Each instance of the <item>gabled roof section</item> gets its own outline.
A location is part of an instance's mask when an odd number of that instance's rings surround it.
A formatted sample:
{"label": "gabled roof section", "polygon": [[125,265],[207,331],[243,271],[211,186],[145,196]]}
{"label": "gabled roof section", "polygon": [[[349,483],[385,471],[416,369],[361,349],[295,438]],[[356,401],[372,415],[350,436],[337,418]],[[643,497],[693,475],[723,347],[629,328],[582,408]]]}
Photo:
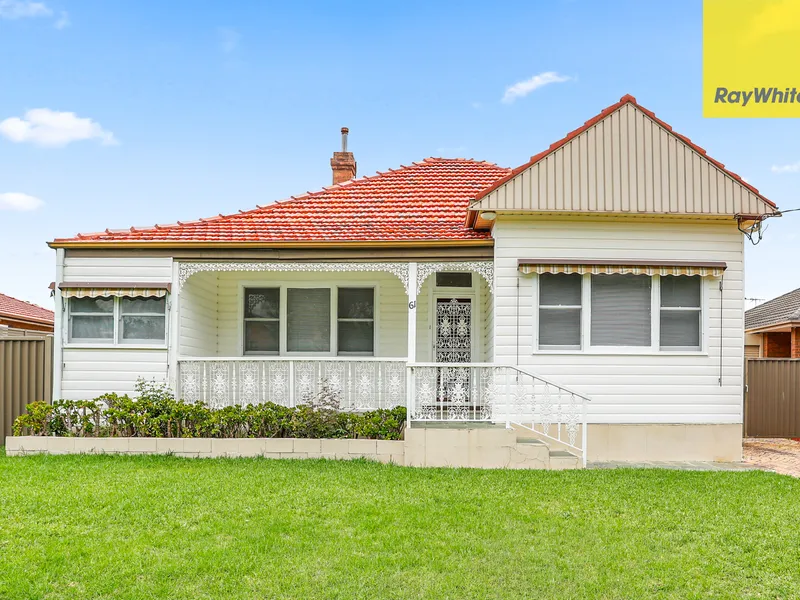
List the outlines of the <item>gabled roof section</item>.
{"label": "gabled roof section", "polygon": [[4,294],[0,293],[0,317],[6,317],[20,320],[53,325],[54,321],[54,312],[34,304],[11,297]]}
{"label": "gabled roof section", "polygon": [[510,170],[491,163],[469,159],[429,158],[401,168],[349,181],[289,199],[238,213],[173,224],[85,234],[53,240],[51,247],[68,247],[120,245],[151,246],[155,245],[182,246],[249,245],[264,246],[368,242],[374,244],[491,243],[490,234],[467,228],[464,223],[470,199],[494,181],[508,174]]}
{"label": "gabled roof section", "polygon": [[777,207],[754,187],[707,154],[705,150],[686,137],[674,131],[672,127],[638,104],[633,96],[627,95],[578,128],[501,179],[494,182],[478,194],[470,207],[468,223],[474,223],[477,210],[509,210],[541,212],[635,213],[756,216],[777,213]]}
{"label": "gabled roof section", "polygon": [[800,288],[799,288],[755,307],[745,312],[745,330],[751,330],[764,328],[791,322],[800,322]]}

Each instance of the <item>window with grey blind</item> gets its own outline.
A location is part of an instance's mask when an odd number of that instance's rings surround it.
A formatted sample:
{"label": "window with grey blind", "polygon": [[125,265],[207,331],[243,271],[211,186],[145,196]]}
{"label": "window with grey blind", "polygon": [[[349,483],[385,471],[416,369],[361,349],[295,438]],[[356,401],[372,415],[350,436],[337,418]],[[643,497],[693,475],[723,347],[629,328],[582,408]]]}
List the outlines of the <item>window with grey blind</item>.
{"label": "window with grey blind", "polygon": [[286,340],[288,352],[330,352],[331,340],[331,288],[288,288],[286,302]]}
{"label": "window with grey blind", "polygon": [[539,349],[581,349],[581,340],[582,277],[578,274],[542,274],[539,279]]}
{"label": "window with grey blind", "polygon": [[374,288],[339,288],[337,300],[338,354],[374,355]]}
{"label": "window with grey blind", "polygon": [[250,288],[245,290],[244,299],[244,353],[278,354],[280,349],[280,288]]}
{"label": "window with grey blind", "polygon": [[651,347],[651,277],[644,275],[591,275],[591,313],[590,342],[592,346],[636,346]]}
{"label": "window with grey blind", "polygon": [[699,350],[701,346],[700,334],[701,320],[701,278],[697,276],[662,276],[660,282],[661,289],[660,308],[660,348],[667,350]]}

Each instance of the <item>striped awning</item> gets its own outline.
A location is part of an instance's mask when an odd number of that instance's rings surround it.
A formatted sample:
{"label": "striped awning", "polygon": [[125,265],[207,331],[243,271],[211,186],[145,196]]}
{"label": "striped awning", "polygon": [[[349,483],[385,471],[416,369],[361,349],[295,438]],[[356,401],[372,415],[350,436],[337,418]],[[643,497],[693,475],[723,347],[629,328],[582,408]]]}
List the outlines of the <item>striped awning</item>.
{"label": "striped awning", "polygon": [[612,274],[655,275],[679,275],[711,277],[721,277],[727,266],[725,262],[690,262],[653,260],[655,261],[609,261],[587,260],[546,260],[522,259],[518,261],[519,270],[524,274],[542,274],[546,273],[585,274],[601,275]]}
{"label": "striped awning", "polygon": [[165,297],[170,291],[170,284],[147,284],[137,283],[115,284],[104,283],[90,284],[83,282],[81,283],[62,283],[58,286],[61,292],[62,297],[67,298],[129,297],[153,297],[158,298]]}

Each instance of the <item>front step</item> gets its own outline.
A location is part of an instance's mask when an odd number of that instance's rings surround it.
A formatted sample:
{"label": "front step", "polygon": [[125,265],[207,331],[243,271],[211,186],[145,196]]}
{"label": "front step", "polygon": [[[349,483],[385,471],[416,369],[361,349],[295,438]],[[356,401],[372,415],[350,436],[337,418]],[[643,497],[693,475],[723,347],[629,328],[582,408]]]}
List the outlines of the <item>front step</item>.
{"label": "front step", "polygon": [[542,440],[505,426],[488,423],[468,423],[438,422],[418,423],[414,422],[411,428],[405,430],[405,464],[409,466],[493,468],[561,470],[579,468],[581,463],[578,457],[564,450],[552,450],[548,444]]}

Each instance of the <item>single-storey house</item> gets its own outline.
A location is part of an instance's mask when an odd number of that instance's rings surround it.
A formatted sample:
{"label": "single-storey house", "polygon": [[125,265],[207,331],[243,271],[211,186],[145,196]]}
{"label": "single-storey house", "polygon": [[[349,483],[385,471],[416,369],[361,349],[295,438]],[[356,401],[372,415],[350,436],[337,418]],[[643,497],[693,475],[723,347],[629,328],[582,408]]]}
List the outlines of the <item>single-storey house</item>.
{"label": "single-storey house", "polygon": [[52,333],[54,329],[54,315],[52,311],[31,303],[0,293],[0,337],[17,337],[31,334],[38,335]]}
{"label": "single-storey house", "polygon": [[739,229],[777,213],[777,207],[756,189],[627,95],[514,170],[473,159],[431,158],[358,179],[344,129],[342,150],[332,158],[333,186],[241,212],[172,224],[88,233],[50,242],[57,251],[55,397],[87,399],[108,391],[131,392],[138,376],[168,381],[180,397],[220,405],[268,401],[297,404],[331,389],[350,410],[407,404],[410,432],[441,423],[495,422],[528,429],[591,460],[736,460],[741,458],[744,335],[743,236]]}
{"label": "single-storey house", "polygon": [[800,288],[761,304],[745,312],[745,322],[746,340],[745,353],[748,358],[800,358]]}

